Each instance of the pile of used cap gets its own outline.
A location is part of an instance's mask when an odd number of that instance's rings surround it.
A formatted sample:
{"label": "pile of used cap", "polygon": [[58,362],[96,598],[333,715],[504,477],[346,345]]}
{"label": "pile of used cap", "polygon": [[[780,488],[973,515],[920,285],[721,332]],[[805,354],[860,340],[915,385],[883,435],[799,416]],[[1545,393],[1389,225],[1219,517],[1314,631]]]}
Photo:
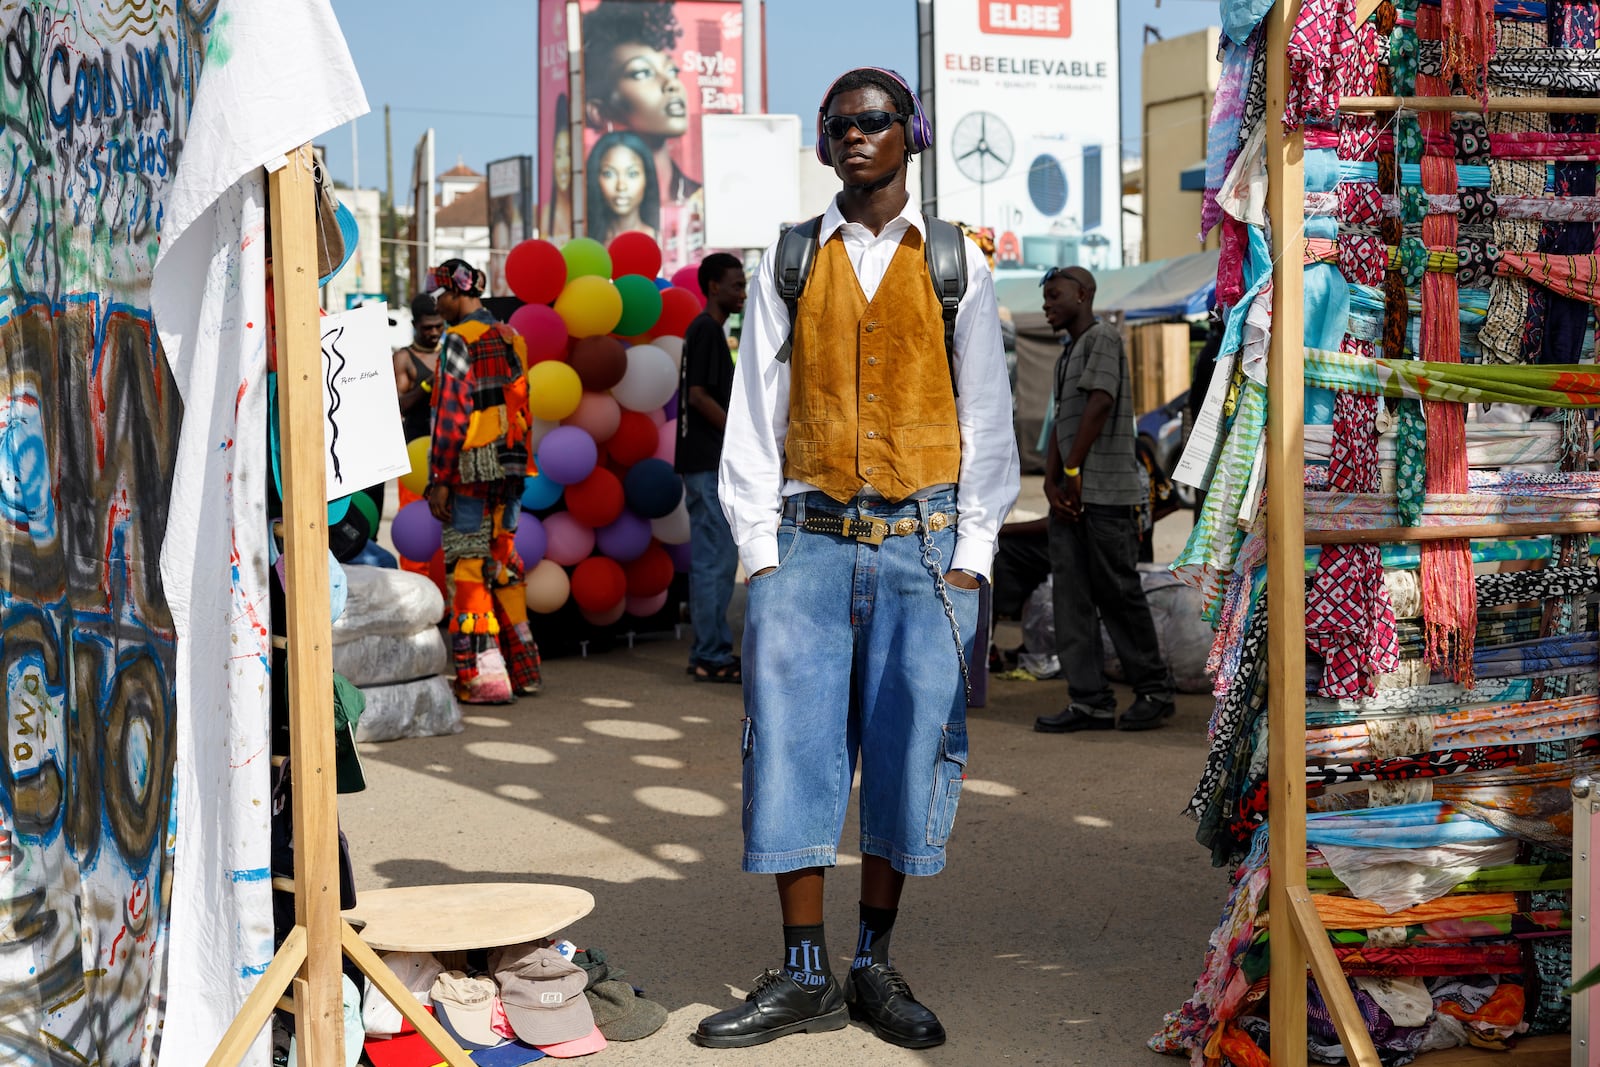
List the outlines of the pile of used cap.
{"label": "pile of used cap", "polygon": [[[542,940],[492,950],[487,957],[487,969],[471,973],[464,967],[447,969],[438,957],[429,953],[393,952],[382,959],[472,1058],[485,1067],[518,1067],[544,1057],[575,1058],[604,1050],[608,1041],[637,1041],[659,1030],[669,1015],[663,1006],[643,997],[598,950],[577,950],[571,942]],[[424,1037],[416,1033],[376,987],[369,985],[361,1012],[368,1037],[363,1049],[375,1067],[398,1067],[438,1061]]]}
{"label": "pile of used cap", "polygon": [[357,726],[357,741],[379,741],[460,733],[462,713],[454,700],[446,673],[450,668],[450,654],[438,624],[444,613],[444,600],[437,587],[425,576],[394,569],[345,564],[348,591],[345,609],[333,627],[334,669],[362,690],[367,704]]}

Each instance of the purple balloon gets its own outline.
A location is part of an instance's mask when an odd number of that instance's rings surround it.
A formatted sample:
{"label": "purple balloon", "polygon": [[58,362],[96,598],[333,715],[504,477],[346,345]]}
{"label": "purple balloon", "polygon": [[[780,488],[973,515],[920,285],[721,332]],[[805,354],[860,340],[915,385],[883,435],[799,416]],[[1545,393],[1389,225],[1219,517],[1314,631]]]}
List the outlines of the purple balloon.
{"label": "purple balloon", "polygon": [[664,544],[663,547],[673,561],[675,570],[679,573],[688,573],[690,565],[690,545],[688,541],[681,544]]}
{"label": "purple balloon", "polygon": [[580,523],[567,512],[558,512],[546,517],[543,524],[547,540],[545,557],[563,566],[574,566],[590,555],[594,549],[595,539],[594,530]]}
{"label": "purple balloon", "polygon": [[426,501],[418,500],[406,505],[396,513],[391,526],[391,538],[399,554],[411,562],[428,563],[442,547],[442,525],[430,512]]}
{"label": "purple balloon", "polygon": [[561,426],[548,432],[539,444],[536,456],[538,471],[555,483],[565,486],[580,482],[593,471],[598,460],[598,447],[588,432],[576,426]]}
{"label": "purple balloon", "polygon": [[677,394],[675,392],[669,399],[664,407],[663,412],[667,421],[672,421],[678,417],[679,402]]}
{"label": "purple balloon", "polygon": [[538,518],[531,514],[524,513],[519,516],[514,542],[516,551],[521,560],[525,571],[534,568],[546,555],[548,539],[544,526]]}
{"label": "purple balloon", "polygon": [[625,510],[614,522],[595,531],[597,548],[601,554],[622,563],[630,562],[642,556],[649,546],[652,539],[650,524],[647,520]]}

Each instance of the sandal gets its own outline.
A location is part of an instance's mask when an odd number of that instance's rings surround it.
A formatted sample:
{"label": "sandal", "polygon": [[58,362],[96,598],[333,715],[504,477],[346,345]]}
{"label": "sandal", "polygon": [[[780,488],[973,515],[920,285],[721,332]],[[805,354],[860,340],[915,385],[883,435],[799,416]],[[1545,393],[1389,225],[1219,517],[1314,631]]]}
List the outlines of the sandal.
{"label": "sandal", "polygon": [[698,664],[691,669],[695,682],[701,682],[732,684],[742,683],[741,665],[737,658],[732,662],[718,666]]}

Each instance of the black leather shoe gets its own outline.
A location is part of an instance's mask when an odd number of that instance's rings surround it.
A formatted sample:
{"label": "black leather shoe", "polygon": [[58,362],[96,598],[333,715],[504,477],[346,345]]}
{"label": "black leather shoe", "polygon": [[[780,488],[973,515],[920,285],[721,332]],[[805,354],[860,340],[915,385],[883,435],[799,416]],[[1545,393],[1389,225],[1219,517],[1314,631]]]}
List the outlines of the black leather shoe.
{"label": "black leather shoe", "polygon": [[928,1048],[943,1044],[947,1040],[944,1028],[932,1011],[916,1000],[902,974],[888,963],[878,963],[852,970],[846,984],[845,997],[852,1018],[867,1023],[878,1037],[894,1045],[914,1049]]}
{"label": "black leather shoe", "polygon": [[1056,715],[1036,717],[1034,728],[1037,732],[1054,733],[1067,733],[1088,730],[1109,730],[1115,727],[1115,719],[1113,714],[1098,715],[1092,714],[1086,706],[1074,703]]}
{"label": "black leather shoe", "polygon": [[1164,719],[1172,716],[1175,712],[1175,704],[1170,698],[1164,699],[1147,695],[1140,695],[1121,716],[1116,728],[1125,731],[1134,731],[1154,729],[1162,725]]}
{"label": "black leather shoe", "polygon": [[762,1044],[790,1034],[838,1030],[847,1025],[848,1013],[838,982],[830,976],[824,986],[814,992],[805,990],[781,971],[770,968],[759,977],[744,1004],[712,1015],[702,1020],[693,1036],[695,1043],[707,1048],[740,1048]]}

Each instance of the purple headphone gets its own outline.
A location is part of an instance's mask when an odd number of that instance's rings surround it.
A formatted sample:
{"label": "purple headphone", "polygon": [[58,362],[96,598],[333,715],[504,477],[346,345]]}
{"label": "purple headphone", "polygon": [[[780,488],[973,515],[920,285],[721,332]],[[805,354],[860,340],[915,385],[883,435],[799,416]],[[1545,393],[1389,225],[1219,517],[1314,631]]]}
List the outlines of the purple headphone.
{"label": "purple headphone", "polygon": [[931,147],[934,143],[932,127],[916,92],[902,76],[891,69],[874,67],[855,68],[835,79],[824,96],[824,103],[818,110],[816,125],[816,153],[819,160],[825,166],[832,166],[824,124],[826,103],[834,88],[843,77],[858,70],[871,70],[888,76],[906,90],[912,101],[913,113],[906,121],[909,151],[914,155]]}

